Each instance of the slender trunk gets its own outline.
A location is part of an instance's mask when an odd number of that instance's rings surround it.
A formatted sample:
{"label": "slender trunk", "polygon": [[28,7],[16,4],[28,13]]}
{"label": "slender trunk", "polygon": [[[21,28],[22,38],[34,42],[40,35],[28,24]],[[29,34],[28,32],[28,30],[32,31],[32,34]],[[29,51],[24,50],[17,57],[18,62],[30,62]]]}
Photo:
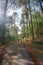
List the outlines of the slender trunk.
{"label": "slender trunk", "polygon": [[43,0],[39,0],[39,2],[41,9],[41,10],[43,14],[43,9],[41,1]]}
{"label": "slender trunk", "polygon": [[37,39],[38,37],[38,25],[36,13],[35,12],[36,23],[37,29],[36,31],[37,35]]}
{"label": "slender trunk", "polygon": [[[36,29],[37,39],[38,37],[38,25],[36,13],[34,5],[34,1],[33,3],[34,11],[35,16],[34,14],[36,21],[35,19],[37,30]],[[37,4],[36,3],[36,5],[37,5]]]}
{"label": "slender trunk", "polygon": [[36,14],[35,12],[36,23],[37,29],[36,31],[37,35],[37,39],[38,37],[38,24]]}
{"label": "slender trunk", "polygon": [[30,15],[31,20],[32,32],[32,39],[34,42],[34,32],[33,25],[32,18],[31,11],[30,0],[28,0],[29,5]]}
{"label": "slender trunk", "polygon": [[28,36],[28,17],[27,19],[28,14],[26,17],[26,21],[27,29],[27,38]]}
{"label": "slender trunk", "polygon": [[[27,31],[26,35],[28,38],[28,10],[25,14],[26,18],[26,27]],[[25,10],[27,7],[27,3],[25,1]]]}
{"label": "slender trunk", "polygon": [[26,34],[25,33],[25,23],[24,14],[22,15],[23,21],[23,33],[24,37],[23,35],[24,38]]}

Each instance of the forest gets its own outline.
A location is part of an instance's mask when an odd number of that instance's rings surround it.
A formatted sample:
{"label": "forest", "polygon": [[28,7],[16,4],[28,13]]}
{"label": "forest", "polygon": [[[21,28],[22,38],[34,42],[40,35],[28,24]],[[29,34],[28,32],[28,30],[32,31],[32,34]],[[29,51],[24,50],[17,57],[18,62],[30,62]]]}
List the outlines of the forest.
{"label": "forest", "polygon": [[[5,45],[9,45],[15,43],[17,43],[17,46],[22,45],[20,46],[24,45],[28,52],[32,51],[31,52],[34,57],[34,55],[38,56],[40,53],[40,57],[41,59],[41,54],[43,54],[43,0],[0,0],[0,49],[1,47],[1,46]],[[35,49],[35,51],[37,50],[37,53],[36,51],[35,53],[32,49]],[[27,48],[28,46],[28,50]],[[36,65],[38,65],[37,63]]]}
{"label": "forest", "polygon": [[[34,0],[31,0],[29,1],[29,0],[25,0],[23,1],[23,0],[12,0],[10,1],[10,0],[4,0],[4,1],[3,0],[0,0],[0,2],[1,4],[0,4],[0,9],[3,10],[1,13],[3,14],[0,14],[1,16],[0,16],[0,45],[1,43],[4,44],[5,42],[9,42],[9,41],[15,41],[15,40],[18,40],[21,39],[21,40],[26,38],[26,39],[29,39],[33,41],[42,41],[43,40],[43,0],[36,0],[34,1]],[[20,9],[22,13],[18,14],[19,11],[18,12],[16,12],[16,9]],[[16,22],[18,25],[16,25]],[[1,6],[2,5],[2,6]],[[15,10],[15,11],[14,10]],[[12,14],[13,13],[13,14]],[[11,15],[10,14],[11,14]],[[21,16],[20,16],[21,15]],[[19,34],[20,33],[20,34]]]}

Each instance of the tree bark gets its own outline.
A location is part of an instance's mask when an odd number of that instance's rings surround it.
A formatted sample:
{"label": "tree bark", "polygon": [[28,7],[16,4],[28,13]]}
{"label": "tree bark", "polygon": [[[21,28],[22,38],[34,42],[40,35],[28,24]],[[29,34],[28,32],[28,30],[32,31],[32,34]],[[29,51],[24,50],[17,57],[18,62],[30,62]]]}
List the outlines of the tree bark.
{"label": "tree bark", "polygon": [[43,0],[39,0],[39,2],[41,9],[41,10],[43,14],[43,9],[41,1],[43,1]]}
{"label": "tree bark", "polygon": [[4,20],[2,26],[2,44],[5,44],[5,35],[6,31],[5,26],[6,16],[6,12],[7,8],[8,0],[6,0],[5,6],[4,15]]}
{"label": "tree bark", "polygon": [[31,19],[30,23],[31,21],[32,31],[32,39],[34,42],[34,32],[33,25],[32,18],[31,11],[30,0],[28,0],[29,5],[30,17]]}

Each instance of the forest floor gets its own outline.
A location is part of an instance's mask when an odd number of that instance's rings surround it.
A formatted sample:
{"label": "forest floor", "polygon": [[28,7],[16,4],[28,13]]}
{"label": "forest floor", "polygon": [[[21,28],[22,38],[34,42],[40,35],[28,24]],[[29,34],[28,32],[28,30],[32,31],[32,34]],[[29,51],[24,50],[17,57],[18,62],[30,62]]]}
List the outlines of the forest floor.
{"label": "forest floor", "polygon": [[[31,55],[35,55],[42,63],[42,65],[43,65],[43,45],[39,45],[34,43],[28,42],[30,43],[24,43],[25,47],[29,48],[27,49],[33,54]],[[26,47],[26,45],[27,45],[27,46]]]}
{"label": "forest floor", "polygon": [[[36,65],[40,65],[40,63],[41,61],[41,65],[42,65],[43,65],[43,46],[42,45],[38,45],[33,43],[33,45],[31,42],[27,43],[23,43],[19,42],[21,43],[14,43],[10,44],[6,47],[3,61],[2,65]],[[38,64],[37,63],[38,61]]]}
{"label": "forest floor", "polygon": [[31,51],[35,56],[37,56],[43,63],[43,46],[35,44],[31,44],[30,47],[32,48]]}
{"label": "forest floor", "polygon": [[30,54],[28,54],[28,53],[23,45],[23,44],[22,44],[15,43],[11,44],[7,47],[5,51],[7,52],[5,53],[2,65],[34,65],[34,61],[31,60]]}

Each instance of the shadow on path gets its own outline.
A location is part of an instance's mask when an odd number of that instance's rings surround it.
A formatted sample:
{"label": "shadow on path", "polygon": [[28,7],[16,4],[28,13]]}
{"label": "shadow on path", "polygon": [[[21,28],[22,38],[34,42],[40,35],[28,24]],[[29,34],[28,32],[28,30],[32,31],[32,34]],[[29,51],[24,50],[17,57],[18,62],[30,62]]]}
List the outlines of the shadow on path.
{"label": "shadow on path", "polygon": [[3,65],[34,65],[34,62],[32,61],[30,56],[26,50],[22,45],[17,46],[17,44],[12,44],[6,48],[6,52],[4,56]]}

